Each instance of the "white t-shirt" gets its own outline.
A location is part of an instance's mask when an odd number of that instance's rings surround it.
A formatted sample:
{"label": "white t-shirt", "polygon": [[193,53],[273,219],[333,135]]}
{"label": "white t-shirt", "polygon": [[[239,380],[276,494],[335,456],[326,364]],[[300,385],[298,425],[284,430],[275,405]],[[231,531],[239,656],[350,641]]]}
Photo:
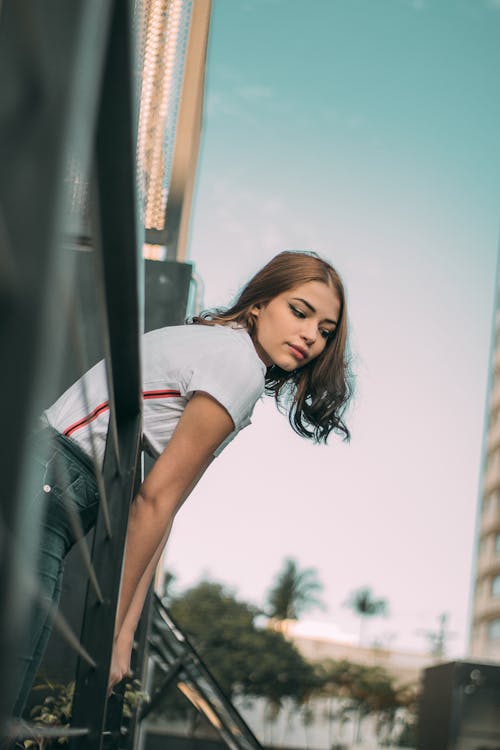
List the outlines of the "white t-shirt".
{"label": "white t-shirt", "polygon": [[[264,390],[266,367],[257,354],[251,338],[245,329],[219,325],[211,326],[195,324],[162,328],[149,332],[142,337],[143,401],[143,435],[144,449],[156,458],[166,446],[190,397],[197,391],[205,392],[217,400],[228,412],[234,422],[234,430],[213,454],[218,455],[240,430],[248,425],[256,402]],[[74,441],[91,457],[95,454],[98,461],[103,461],[109,418],[109,403],[105,363],[101,360],[63,394],[45,413],[49,424]]]}

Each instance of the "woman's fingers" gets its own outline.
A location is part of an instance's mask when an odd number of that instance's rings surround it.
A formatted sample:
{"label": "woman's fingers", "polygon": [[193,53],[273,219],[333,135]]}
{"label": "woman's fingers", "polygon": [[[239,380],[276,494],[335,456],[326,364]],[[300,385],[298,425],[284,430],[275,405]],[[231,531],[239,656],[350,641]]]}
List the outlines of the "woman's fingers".
{"label": "woman's fingers", "polygon": [[131,668],[125,669],[124,668],[119,670],[111,670],[108,683],[108,697],[112,692],[114,687],[120,683],[125,677],[131,678],[134,675],[130,669]]}
{"label": "woman's fingers", "polygon": [[113,648],[108,684],[108,696],[110,695],[114,687],[126,677],[133,676],[130,667],[131,652],[133,644],[133,640],[129,638],[119,636],[115,641]]}

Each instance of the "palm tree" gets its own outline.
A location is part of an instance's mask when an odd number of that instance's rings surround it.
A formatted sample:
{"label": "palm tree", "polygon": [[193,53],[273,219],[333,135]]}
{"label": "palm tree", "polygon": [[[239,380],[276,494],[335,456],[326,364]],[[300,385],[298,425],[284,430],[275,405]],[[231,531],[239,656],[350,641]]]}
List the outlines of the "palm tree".
{"label": "palm tree", "polygon": [[293,558],[286,558],[283,563],[281,570],[277,575],[274,583],[267,595],[267,614],[270,618],[280,621],[291,619],[297,619],[304,612],[315,607],[325,608],[318,595],[324,587],[318,578],[316,570],[312,568],[299,569],[298,564]]}
{"label": "palm tree", "polygon": [[363,640],[363,632],[365,623],[368,618],[381,615],[386,616],[388,613],[388,607],[387,600],[383,599],[376,599],[369,587],[363,587],[351,593],[350,597],[346,604],[352,609],[356,615],[360,617],[360,622],[359,645],[361,645]]}
{"label": "palm tree", "polygon": [[175,594],[173,591],[174,585],[177,578],[176,574],[170,571],[164,571],[163,578],[161,585],[161,592],[160,597],[163,603],[168,607],[172,598]]}
{"label": "palm tree", "polygon": [[430,646],[430,654],[437,660],[442,660],[444,659],[449,638],[455,634],[449,632],[448,626],[449,616],[447,613],[442,613],[438,618],[439,625],[438,628],[430,631],[420,631],[427,639]]}

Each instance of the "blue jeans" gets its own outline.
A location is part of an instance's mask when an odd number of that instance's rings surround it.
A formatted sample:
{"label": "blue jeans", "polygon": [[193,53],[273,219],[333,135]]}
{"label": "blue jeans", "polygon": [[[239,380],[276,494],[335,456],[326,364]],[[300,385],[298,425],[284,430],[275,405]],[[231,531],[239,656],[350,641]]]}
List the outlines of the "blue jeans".
{"label": "blue jeans", "polygon": [[[37,482],[39,489],[33,502],[44,504],[36,573],[39,589],[44,599],[53,606],[58,606],[61,591],[65,557],[77,540],[70,518],[71,513],[78,515],[85,534],[95,524],[99,498],[92,462],[76,443],[47,426],[35,439],[32,453],[37,471]],[[31,689],[32,684],[45,651],[52,628],[52,621],[45,608],[34,602],[22,648],[18,658],[17,683],[19,690],[12,712],[13,716],[21,716]],[[47,438],[50,446],[48,454],[46,450]]]}

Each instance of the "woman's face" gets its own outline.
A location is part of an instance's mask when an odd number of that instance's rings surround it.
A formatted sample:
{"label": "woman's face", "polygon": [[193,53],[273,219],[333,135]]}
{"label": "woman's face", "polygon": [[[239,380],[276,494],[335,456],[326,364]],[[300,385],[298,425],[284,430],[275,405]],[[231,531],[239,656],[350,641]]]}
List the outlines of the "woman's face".
{"label": "woman's face", "polygon": [[311,281],[295,287],[275,297],[267,303],[251,308],[255,319],[255,328],[254,345],[262,361],[268,366],[274,364],[286,371],[291,371],[303,366],[320,355],[336,328],[340,311],[340,302],[336,291],[327,284],[319,281]]}

